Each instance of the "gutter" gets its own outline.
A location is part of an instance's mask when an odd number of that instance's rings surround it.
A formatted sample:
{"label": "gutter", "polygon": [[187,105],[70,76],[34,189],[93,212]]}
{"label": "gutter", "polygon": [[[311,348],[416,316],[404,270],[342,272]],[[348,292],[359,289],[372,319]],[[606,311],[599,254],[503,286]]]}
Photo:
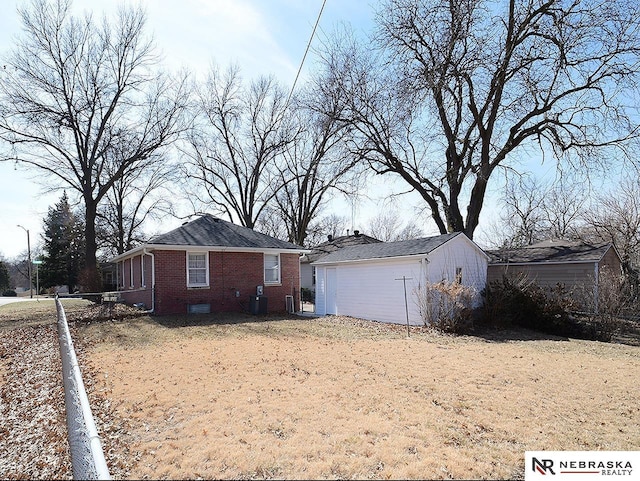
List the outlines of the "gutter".
{"label": "gutter", "polygon": [[150,243],[135,248],[111,258],[108,262],[116,262],[136,255],[140,252],[145,252],[149,249],[162,250],[174,250],[192,252],[200,252],[204,251],[219,252],[259,253],[278,254],[286,253],[308,254],[313,251],[301,247],[296,249],[278,248],[245,247],[227,246],[187,245],[174,245],[154,244]]}

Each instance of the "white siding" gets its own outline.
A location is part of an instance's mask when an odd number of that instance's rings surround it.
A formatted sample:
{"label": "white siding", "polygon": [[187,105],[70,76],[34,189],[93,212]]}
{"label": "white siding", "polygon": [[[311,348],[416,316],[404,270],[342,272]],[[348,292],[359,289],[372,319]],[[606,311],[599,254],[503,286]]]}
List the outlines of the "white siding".
{"label": "white siding", "polygon": [[408,260],[397,260],[373,261],[362,264],[340,265],[337,270],[338,289],[337,298],[337,314],[394,323],[406,323],[406,318],[403,281],[397,279],[407,278],[407,303],[409,315],[409,323],[414,324],[421,324],[414,293],[421,276],[421,263],[415,259]]}
{"label": "white siding", "polygon": [[314,290],[316,286],[313,283],[312,268],[311,264],[307,263],[300,263],[300,287],[309,289]]}
{"label": "white siding", "polygon": [[488,260],[470,240],[460,234],[427,255],[428,261],[428,280],[433,283],[444,280],[454,281],[457,267],[462,267],[462,285],[474,287],[477,293],[475,303],[476,307],[481,304],[482,300],[480,293],[486,286]]}
{"label": "white siding", "polygon": [[324,266],[316,266],[316,280],[315,303],[315,313],[318,315],[326,315],[325,301],[326,293],[326,270]]}
{"label": "white siding", "polygon": [[417,291],[426,281],[437,282],[443,280],[454,281],[457,268],[462,268],[462,283],[475,287],[478,293],[476,304],[481,302],[480,291],[485,287],[487,270],[487,259],[477,246],[462,235],[455,237],[448,242],[426,255],[403,258],[393,258],[346,262],[329,265],[318,265],[316,283],[316,313],[320,315],[326,314],[326,268],[336,268],[337,296],[336,302],[337,314],[394,323],[406,324],[405,298],[402,277],[406,277],[407,304],[410,324],[419,325],[423,323],[419,314],[417,302]]}

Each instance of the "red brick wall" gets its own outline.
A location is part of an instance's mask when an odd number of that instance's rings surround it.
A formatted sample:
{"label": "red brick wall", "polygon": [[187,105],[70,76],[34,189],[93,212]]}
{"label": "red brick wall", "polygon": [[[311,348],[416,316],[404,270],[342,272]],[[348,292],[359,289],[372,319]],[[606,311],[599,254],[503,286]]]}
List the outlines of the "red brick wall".
{"label": "red brick wall", "polygon": [[[250,296],[255,295],[257,286],[263,284],[269,312],[282,312],[286,310],[285,295],[295,295],[294,299],[299,300],[299,254],[281,254],[281,283],[277,285],[265,285],[263,253],[209,252],[209,287],[201,288],[187,288],[186,257],[186,251],[154,251],[155,257],[156,290],[155,295],[155,311],[158,315],[187,313],[188,304],[211,304],[211,312],[249,311]],[[151,280],[150,272],[145,284],[150,288]],[[150,257],[145,257],[145,263],[151,264]],[[236,298],[236,290],[240,294]],[[145,275],[148,267],[145,265]]]}

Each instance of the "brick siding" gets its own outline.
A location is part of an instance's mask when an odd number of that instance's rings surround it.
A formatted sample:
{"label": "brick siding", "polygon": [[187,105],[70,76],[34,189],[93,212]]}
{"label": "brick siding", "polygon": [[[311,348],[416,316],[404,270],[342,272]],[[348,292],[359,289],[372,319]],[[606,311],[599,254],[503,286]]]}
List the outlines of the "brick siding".
{"label": "brick siding", "polygon": [[[250,310],[250,297],[255,296],[258,284],[264,286],[264,294],[267,298],[267,307],[269,313],[286,311],[285,295],[294,295],[295,302],[299,303],[299,255],[295,253],[280,253],[281,275],[281,283],[277,285],[264,284],[264,257],[263,253],[209,252],[209,286],[200,288],[187,288],[186,251],[155,250],[154,254],[155,258],[155,313],[159,315],[187,313],[189,304],[211,304],[211,312],[241,312]],[[120,292],[126,303],[143,302],[147,307],[151,308],[151,256],[144,256],[146,289],[140,287],[140,256],[133,257],[135,286],[133,290],[129,289],[129,260],[124,260],[126,288]]]}

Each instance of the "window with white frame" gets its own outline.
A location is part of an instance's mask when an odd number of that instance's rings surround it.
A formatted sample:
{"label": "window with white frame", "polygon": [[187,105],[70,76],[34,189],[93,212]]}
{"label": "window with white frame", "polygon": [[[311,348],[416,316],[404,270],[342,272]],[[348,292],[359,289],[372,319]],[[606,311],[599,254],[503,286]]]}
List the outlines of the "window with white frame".
{"label": "window with white frame", "polygon": [[118,265],[118,288],[124,289],[126,287],[125,282],[125,262],[123,259]]}
{"label": "window with white frame", "polygon": [[265,284],[280,284],[280,254],[264,254],[264,280]]}
{"label": "window with white frame", "polygon": [[208,253],[204,252],[187,252],[187,283],[188,287],[205,287],[209,285],[208,258]]}

